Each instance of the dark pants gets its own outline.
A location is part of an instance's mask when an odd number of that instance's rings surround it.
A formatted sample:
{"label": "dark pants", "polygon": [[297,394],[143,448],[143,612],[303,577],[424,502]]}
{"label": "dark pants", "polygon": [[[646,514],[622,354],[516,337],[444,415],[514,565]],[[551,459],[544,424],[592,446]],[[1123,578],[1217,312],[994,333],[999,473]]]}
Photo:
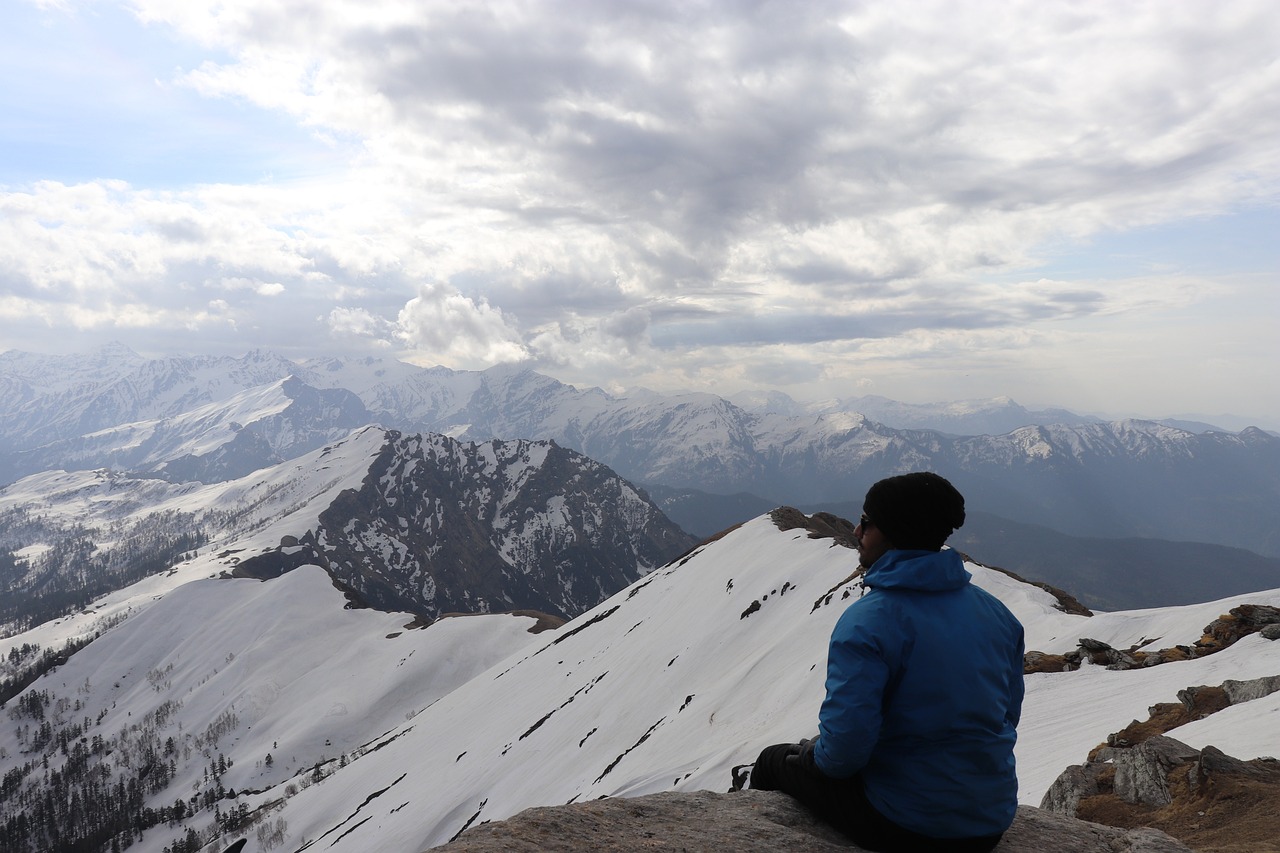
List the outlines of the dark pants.
{"label": "dark pants", "polygon": [[754,766],[749,780],[752,789],[781,791],[794,797],[861,847],[886,853],[987,853],[997,845],[1002,834],[978,838],[940,839],[924,836],[897,825],[879,813],[866,798],[860,777],[834,779],[795,760],[787,761],[787,756],[795,752],[793,744],[780,744],[764,748]]}

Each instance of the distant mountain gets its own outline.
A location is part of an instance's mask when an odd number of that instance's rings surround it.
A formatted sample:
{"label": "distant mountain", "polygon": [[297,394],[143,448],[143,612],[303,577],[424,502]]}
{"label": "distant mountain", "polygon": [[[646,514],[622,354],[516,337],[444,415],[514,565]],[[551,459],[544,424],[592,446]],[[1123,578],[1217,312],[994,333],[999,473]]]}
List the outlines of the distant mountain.
{"label": "distant mountain", "polygon": [[230,397],[156,419],[120,424],[76,437],[64,438],[25,450],[0,454],[0,483],[45,470],[108,468],[158,476],[176,482],[195,481],[209,483],[238,478],[251,472],[296,457],[342,437],[374,420],[357,396],[344,389],[316,390],[293,376],[238,392]]}
{"label": "distant mountain", "polygon": [[13,393],[0,408],[0,435],[10,450],[24,450],[126,424],[180,415],[209,403],[227,399],[242,391],[276,382],[293,374],[296,365],[280,356],[254,351],[240,359],[209,356],[147,360],[117,343],[82,356],[45,356],[13,351],[0,353],[0,378]]}
{"label": "distant mountain", "polygon": [[[0,378],[23,385],[20,402],[0,418],[0,435],[14,451],[31,451],[62,439],[84,440],[86,424],[97,431],[154,418],[175,418],[194,407],[233,399],[236,394],[292,376],[314,389],[344,389],[360,397],[372,421],[410,433],[440,433],[465,441],[504,439],[551,440],[602,462],[630,481],[725,494],[752,493],[773,502],[804,505],[859,499],[877,479],[913,469],[930,468],[955,481],[975,509],[1074,535],[1204,541],[1280,557],[1280,438],[1253,427],[1238,433],[1194,432],[1137,420],[1024,425],[1003,434],[958,435],[934,429],[894,428],[856,411],[808,413],[751,412],[711,394],[612,396],[599,389],[580,390],[531,371],[506,366],[477,373],[415,367],[377,359],[318,359],[298,364],[259,351],[240,359],[171,359],[137,365],[135,357],[113,350],[74,370],[75,381],[35,383],[35,356],[0,358]],[[974,411],[1019,421],[1058,413],[1029,413],[1009,400],[939,405],[933,415],[949,414],[958,429]],[[216,464],[187,473],[176,461],[170,474],[216,476]],[[857,398],[866,405],[901,411],[912,409],[875,398]],[[226,452],[241,465],[253,454],[239,447]],[[320,420],[308,428],[318,438],[329,425]],[[103,385],[110,373],[104,366],[114,358],[118,364],[110,381]]]}
{"label": "distant mountain", "polygon": [[[1088,530],[1091,535],[1203,540],[1280,556],[1280,494],[1273,486],[1280,478],[1280,439],[1255,429],[1236,434],[1197,434],[1142,421],[1025,426],[1001,435],[948,436],[932,430],[893,429],[853,411],[811,415],[751,414],[714,395],[694,394],[615,399],[596,389],[582,392],[532,372],[507,368],[478,374],[432,373],[440,389],[433,407],[385,413],[389,423],[415,422],[415,427],[472,439],[512,435],[555,440],[605,462],[631,480],[724,493],[748,492],[766,496],[773,502],[809,504],[858,497],[878,478],[919,468],[930,468],[956,480],[976,507],[1023,522],[1040,524],[1070,533]],[[383,388],[379,400],[392,399]]]}
{"label": "distant mountain", "polygon": [[[645,484],[646,491],[665,514],[686,531],[699,538],[708,538],[720,532],[775,509],[778,504],[755,495],[743,492],[732,495],[721,495],[688,488],[680,488],[651,484]],[[856,517],[859,513],[844,512],[845,517]]]}
{"label": "distant mountain", "polygon": [[[1201,421],[1172,418],[1164,418],[1156,421],[1156,423],[1173,428],[1195,433],[1218,432],[1224,432],[1229,431],[1213,424]],[[1250,424],[1245,424],[1241,429],[1247,429]]]}
{"label": "distant mountain", "polygon": [[1111,539],[1066,535],[1043,526],[1022,524],[978,511],[969,513],[965,526],[948,540],[952,546],[989,565],[1008,569],[1022,576],[1066,589],[1091,608],[1110,611],[1191,604],[1244,593],[1280,588],[1280,559],[1214,544],[1133,538]]}
{"label": "distant mountain", "polygon": [[412,612],[429,621],[449,612],[494,612],[528,608],[564,617],[576,615],[693,543],[642,494],[604,466],[552,443],[522,441],[463,444],[439,435],[411,436],[369,427],[328,446],[239,479],[207,485],[192,482],[173,484],[101,470],[35,474],[0,490],[0,551],[18,558],[0,578],[4,591],[0,622],[29,624],[35,613],[45,619],[180,562],[182,553],[200,547],[217,552],[221,571],[262,578],[275,576],[304,563],[318,563],[361,604]]}
{"label": "distant mountain", "polygon": [[[0,656],[0,670],[7,678],[32,660],[31,645],[57,649],[68,639],[98,636],[12,699],[0,735],[0,824],[10,829],[5,850],[62,849],[96,831],[86,848],[106,850],[125,836],[137,851],[224,849],[243,837],[251,849],[416,852],[449,840],[466,827],[510,816],[530,806],[590,802],[597,798],[727,788],[730,766],[752,760],[763,745],[812,735],[821,698],[827,637],[846,605],[863,592],[853,551],[812,533],[795,512],[757,518],[669,563],[557,629],[531,636],[533,618],[485,617],[442,620],[423,630],[407,630],[410,615],[346,610],[344,598],[321,569],[309,565],[265,582],[221,576],[228,557],[209,549],[162,577],[106,597],[82,613],[10,639],[16,651]],[[1280,590],[1192,606],[1085,616],[1064,612],[1054,595],[994,570],[970,564],[975,582],[1007,603],[1024,625],[1032,660],[1076,658],[1076,669],[1029,674],[1017,749],[1020,802],[1036,806],[1066,767],[1083,763],[1093,747],[1183,696],[1226,695],[1215,714],[1189,716],[1167,733],[1211,758],[1209,744],[1244,759],[1273,753],[1280,691],[1280,644],[1254,632],[1210,654],[1201,637],[1229,610],[1265,619],[1280,618]],[[1230,816],[1246,806],[1209,788],[1199,795],[1231,834]],[[1093,663],[1137,654],[1154,664],[1127,670]],[[965,638],[956,637],[956,655],[966,655]]]}
{"label": "distant mountain", "polygon": [[[437,369],[415,375],[411,410],[385,411],[370,401],[395,400],[393,380],[373,391],[357,392],[386,423],[473,440],[514,436],[554,440],[604,462],[632,481],[732,495],[741,492],[760,495],[774,503],[811,504],[859,499],[869,485],[886,476],[927,467],[954,480],[976,508],[1024,523],[1038,524],[1075,535],[1206,541],[1280,557],[1280,439],[1260,430],[1196,433],[1145,421],[1128,420],[1103,423],[1071,415],[1072,423],[1023,426],[1004,434],[952,435],[933,430],[891,428],[856,411],[837,411],[803,415],[748,412],[725,399],[707,394],[615,398],[598,389],[581,391],[530,371],[504,367],[472,375]],[[340,383],[345,372],[368,372],[369,364],[341,367],[334,362],[327,375],[329,383]],[[1004,400],[1001,409],[1013,420],[1023,420],[1021,407]]]}

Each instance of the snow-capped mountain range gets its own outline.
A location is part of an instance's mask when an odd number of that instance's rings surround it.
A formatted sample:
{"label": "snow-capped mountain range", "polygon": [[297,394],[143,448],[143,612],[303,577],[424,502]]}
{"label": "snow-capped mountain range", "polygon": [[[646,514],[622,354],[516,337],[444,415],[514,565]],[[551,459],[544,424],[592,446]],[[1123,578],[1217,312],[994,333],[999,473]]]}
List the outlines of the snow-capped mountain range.
{"label": "snow-capped mountain range", "polygon": [[[205,549],[170,572],[98,600],[90,610],[34,629],[8,642],[52,648],[92,632],[102,634],[11,701],[9,725],[0,730],[1,815],[26,814],[26,828],[48,826],[41,808],[59,813],[64,834],[91,820],[89,804],[98,796],[112,808],[111,832],[127,835],[138,851],[187,850],[216,839],[215,850],[244,837],[247,850],[418,851],[447,841],[467,826],[508,816],[526,807],[653,792],[727,789],[730,766],[752,760],[762,745],[812,735],[822,691],[827,638],[842,609],[862,591],[852,550],[764,515],[647,575],[559,628],[531,635],[532,617],[492,616],[447,619],[413,630],[410,615],[352,609],[319,566],[303,566],[266,582],[226,576],[222,553]],[[1017,749],[1021,802],[1036,805],[1065,766],[1082,762],[1091,748],[1188,687],[1258,679],[1280,673],[1280,643],[1254,633],[1218,652],[1130,670],[1086,664],[1076,671],[1030,675]],[[1074,651],[1083,636],[1119,649],[1194,648],[1209,623],[1239,604],[1280,606],[1280,590],[1191,606],[1084,616],[1065,612],[1053,594],[997,571],[969,563],[974,582],[1001,598],[1026,626],[1028,648],[1050,654]],[[1183,742],[1243,757],[1276,755],[1280,693],[1266,693],[1168,732]],[[26,658],[10,652],[5,667],[12,669]]]}
{"label": "snow-capped mountain range", "polygon": [[[858,398],[802,408],[779,397],[740,399],[749,409],[711,394],[613,396],[599,389],[580,390],[528,370],[506,367],[472,373],[378,359],[315,359],[298,363],[261,351],[243,356],[147,360],[117,345],[79,359],[8,352],[0,355],[0,382],[9,403],[0,414],[0,481],[57,467],[112,467],[180,479],[227,479],[322,445],[357,423],[377,423],[409,433],[442,433],[468,442],[501,439],[551,440],[598,460],[634,483],[693,488],[726,496],[746,491],[776,504],[858,500],[872,481],[908,470],[930,468],[953,480],[974,507],[1009,519],[1097,537],[1133,536],[1211,542],[1280,557],[1280,438],[1258,429],[1198,432],[1147,421],[1096,422],[1057,410],[1029,412],[1006,398],[975,404],[910,407],[877,398]],[[859,405],[895,422],[893,427],[851,407]],[[999,434],[980,428],[1026,422]]]}
{"label": "snow-capped mountain range", "polygon": [[239,392],[228,399],[209,402],[171,416],[113,425],[73,438],[65,438],[12,454],[17,471],[29,473],[53,469],[111,468],[115,470],[153,472],[174,482],[215,482],[234,479],[277,462],[293,458],[342,437],[374,420],[357,397],[344,389],[315,389],[292,376]]}

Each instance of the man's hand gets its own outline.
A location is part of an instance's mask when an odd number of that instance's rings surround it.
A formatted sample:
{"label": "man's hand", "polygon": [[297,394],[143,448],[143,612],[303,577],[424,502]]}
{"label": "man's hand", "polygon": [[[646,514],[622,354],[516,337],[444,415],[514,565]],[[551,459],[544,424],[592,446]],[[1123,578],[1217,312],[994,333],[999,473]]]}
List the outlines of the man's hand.
{"label": "man's hand", "polygon": [[814,756],[816,739],[804,739],[788,748],[784,761],[788,766],[792,766],[809,773],[819,773]]}

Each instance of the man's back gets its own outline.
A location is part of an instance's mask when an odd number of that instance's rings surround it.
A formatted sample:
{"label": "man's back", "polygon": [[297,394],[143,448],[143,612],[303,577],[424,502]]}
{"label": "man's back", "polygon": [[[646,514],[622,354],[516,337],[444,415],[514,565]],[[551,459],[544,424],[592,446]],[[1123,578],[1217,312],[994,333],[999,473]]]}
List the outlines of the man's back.
{"label": "man's back", "polygon": [[819,770],[838,777],[861,773],[869,801],[893,822],[931,836],[950,837],[998,833],[1008,826],[1016,808],[1017,787],[1013,751],[1022,698],[1022,627],[999,601],[972,584],[956,552],[894,552],[877,562],[864,580],[872,589],[845,612],[832,635],[828,667],[828,695],[820,717],[821,735],[815,756]]}

